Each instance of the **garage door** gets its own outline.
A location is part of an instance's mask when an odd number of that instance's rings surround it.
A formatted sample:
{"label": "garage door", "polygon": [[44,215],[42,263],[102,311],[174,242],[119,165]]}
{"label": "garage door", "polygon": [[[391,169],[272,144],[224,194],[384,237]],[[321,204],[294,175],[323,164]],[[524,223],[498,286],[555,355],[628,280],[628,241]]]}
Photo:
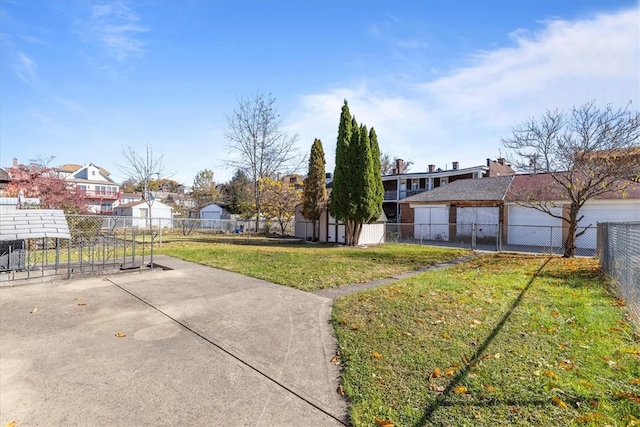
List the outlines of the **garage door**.
{"label": "garage door", "polygon": [[[542,246],[547,247],[551,246],[562,247],[562,220],[540,211],[522,206],[516,205],[508,205],[508,244],[516,245],[537,246]],[[563,209],[559,208],[552,208],[554,214],[561,215]]]}

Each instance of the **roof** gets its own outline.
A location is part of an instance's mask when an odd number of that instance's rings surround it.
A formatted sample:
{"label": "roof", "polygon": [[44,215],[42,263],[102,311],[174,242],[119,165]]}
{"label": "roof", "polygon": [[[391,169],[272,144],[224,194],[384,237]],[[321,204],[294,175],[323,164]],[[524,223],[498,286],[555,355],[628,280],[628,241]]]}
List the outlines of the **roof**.
{"label": "roof", "polygon": [[8,172],[4,169],[0,168],[0,183],[6,183],[11,182],[11,179]]}
{"label": "roof", "polygon": [[1,214],[2,219],[0,222],[0,241],[6,241],[39,238],[59,238],[70,239],[71,236],[66,218],[62,210],[53,210],[28,209],[24,210],[9,210]]}
{"label": "roof", "polygon": [[58,171],[72,173],[82,168],[82,165],[72,164],[65,164],[59,167],[58,166]]}
{"label": "roof", "polygon": [[134,207],[141,204],[146,204],[146,201],[144,200],[137,200],[139,201],[134,201],[118,205],[117,208],[127,208]]}
{"label": "roof", "polygon": [[[561,186],[549,173],[540,173],[538,174],[524,174],[516,175],[507,195],[506,196],[506,201],[517,201],[522,200],[525,195],[533,195],[540,200],[568,200],[567,192]],[[629,198],[632,199],[640,199],[640,183],[624,180],[620,180],[615,183],[615,189],[609,191],[592,198],[596,200]],[[624,187],[624,193],[621,191]]]}
{"label": "roof", "polygon": [[[120,204],[115,208],[129,208],[144,204],[148,203],[144,200],[137,200],[139,201],[134,201],[122,204]],[[151,206],[152,210],[155,207],[162,207],[174,209],[168,205],[154,199]]]}
{"label": "roof", "polygon": [[444,170],[439,168],[432,172],[428,171],[414,172],[405,172],[401,174],[394,174],[382,175],[383,181],[388,180],[400,178],[410,178],[410,179],[430,176],[439,177],[445,177],[459,175],[463,175],[479,171],[489,171],[489,167],[485,165],[480,165],[464,168],[452,169],[448,169]]}
{"label": "roof", "polygon": [[431,203],[442,202],[465,201],[500,201],[504,199],[506,193],[514,178],[514,175],[486,178],[467,179],[457,180],[449,184],[402,199],[400,203]]}
{"label": "roof", "polygon": [[104,168],[99,166],[92,163],[89,163],[84,165],[70,164],[66,164],[61,166],[56,169],[60,172],[64,172],[73,174],[77,172],[82,169],[92,166],[96,167],[100,172],[102,174],[106,177],[110,177],[110,172]]}

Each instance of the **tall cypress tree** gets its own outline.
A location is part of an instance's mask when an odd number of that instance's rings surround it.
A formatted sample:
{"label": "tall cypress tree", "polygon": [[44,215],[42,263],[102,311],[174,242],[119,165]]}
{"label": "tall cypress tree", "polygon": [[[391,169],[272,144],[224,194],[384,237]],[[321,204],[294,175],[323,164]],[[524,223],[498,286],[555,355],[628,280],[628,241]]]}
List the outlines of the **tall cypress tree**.
{"label": "tall cypress tree", "polygon": [[375,188],[374,200],[378,207],[377,213],[373,215],[374,217],[368,222],[373,222],[377,221],[382,213],[382,205],[384,198],[384,188],[381,173],[380,150],[377,138],[377,135],[373,127],[372,127],[369,133],[369,138],[371,149],[371,153],[373,164],[373,170],[371,171],[371,175],[375,182],[376,187]]}
{"label": "tall cypress tree", "polygon": [[327,201],[325,164],[326,166],[325,156],[321,140],[315,139],[311,149],[307,178],[305,183],[302,213],[304,217],[312,222],[312,240],[315,241],[317,237],[316,230],[316,224],[326,207]]}
{"label": "tall cypress tree", "polygon": [[[379,150],[376,133],[369,134],[365,125],[359,126],[354,116],[349,120],[347,103],[345,99],[341,116],[338,134],[338,143],[336,149],[335,169],[332,194],[329,208],[332,216],[345,224],[345,244],[350,245],[357,245],[363,224],[370,223],[378,219],[381,213],[383,197],[380,171]],[[371,134],[375,140],[373,146],[370,140]],[[375,159],[373,151],[376,151]]]}
{"label": "tall cypress tree", "polygon": [[351,116],[346,98],[342,107],[338,131],[335,160],[335,166],[332,184],[332,189],[330,197],[329,212],[335,219],[346,222],[348,215],[349,197],[350,193],[349,182],[349,145],[351,138]]}

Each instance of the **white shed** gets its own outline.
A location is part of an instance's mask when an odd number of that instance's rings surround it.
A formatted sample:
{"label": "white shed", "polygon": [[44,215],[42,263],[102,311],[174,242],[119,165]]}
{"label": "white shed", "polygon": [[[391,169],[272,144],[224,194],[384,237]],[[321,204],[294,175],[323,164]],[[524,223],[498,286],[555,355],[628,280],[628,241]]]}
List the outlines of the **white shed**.
{"label": "white shed", "polygon": [[210,204],[200,209],[200,219],[206,220],[207,219],[216,220],[227,219],[231,219],[230,213],[223,207],[217,204]]}
{"label": "white shed", "polygon": [[173,208],[159,201],[153,201],[151,207],[151,211],[149,214],[149,207],[146,202],[143,200],[119,205],[115,210],[115,216],[131,217],[131,222],[132,226],[142,227],[146,227],[150,224],[148,221],[150,217],[154,227],[159,227],[163,228],[172,226],[172,214]]}

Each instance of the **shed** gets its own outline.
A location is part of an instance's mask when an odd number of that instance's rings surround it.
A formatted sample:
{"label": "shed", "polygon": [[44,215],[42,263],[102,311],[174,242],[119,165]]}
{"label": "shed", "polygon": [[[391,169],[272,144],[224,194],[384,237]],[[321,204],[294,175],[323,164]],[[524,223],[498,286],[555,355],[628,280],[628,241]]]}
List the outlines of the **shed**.
{"label": "shed", "polygon": [[223,206],[213,203],[203,207],[200,211],[200,219],[207,220],[205,219],[214,220],[230,219],[231,215]]}
{"label": "shed", "polygon": [[168,227],[172,227],[172,216],[173,208],[159,201],[153,201],[151,205],[151,213],[149,216],[149,207],[146,201],[142,200],[133,202],[122,204],[117,207],[114,212],[116,216],[131,217],[131,225],[138,227],[148,227],[149,225],[148,219],[151,218],[151,222],[154,227],[159,227],[163,228]]}

